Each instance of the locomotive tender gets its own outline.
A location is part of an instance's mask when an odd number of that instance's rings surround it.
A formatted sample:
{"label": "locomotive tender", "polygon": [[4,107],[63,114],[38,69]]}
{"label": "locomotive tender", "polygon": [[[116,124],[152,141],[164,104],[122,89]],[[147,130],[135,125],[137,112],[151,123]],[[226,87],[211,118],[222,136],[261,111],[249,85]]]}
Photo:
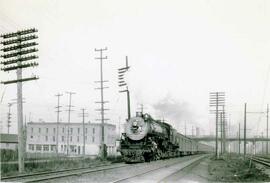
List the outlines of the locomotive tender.
{"label": "locomotive tender", "polygon": [[179,156],[207,152],[213,152],[213,147],[203,144],[197,142],[177,132],[170,124],[163,122],[159,120],[155,120],[148,114],[137,113],[136,116],[129,119],[125,125],[125,133],[123,133],[120,143],[120,151],[123,157],[125,162],[140,162],[149,161]]}

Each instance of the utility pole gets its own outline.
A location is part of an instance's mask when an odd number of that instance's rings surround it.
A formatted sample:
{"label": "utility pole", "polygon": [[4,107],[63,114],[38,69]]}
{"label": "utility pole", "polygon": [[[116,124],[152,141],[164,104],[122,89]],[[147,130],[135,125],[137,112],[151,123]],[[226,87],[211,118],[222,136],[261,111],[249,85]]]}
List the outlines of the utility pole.
{"label": "utility pole", "polygon": [[[264,152],[264,148],[263,139],[262,142],[262,155]],[[264,137],[263,132],[261,132],[262,136],[262,140]]]}
{"label": "utility pole", "polygon": [[185,122],[185,137],[186,135],[186,120]]}
{"label": "utility pole", "polygon": [[225,108],[223,105],[222,118],[222,125],[223,131],[222,129],[223,134],[222,138],[223,144],[223,153],[226,153],[226,119]]}
{"label": "utility pole", "polygon": [[118,128],[119,134],[119,138],[121,138],[121,128],[120,130],[121,124],[121,117],[119,115],[119,121]]}
{"label": "utility pole", "polygon": [[83,157],[85,157],[85,117],[89,116],[88,115],[88,113],[85,113],[86,108],[85,110],[85,108],[80,109],[82,110],[82,113],[80,114],[82,118],[83,130]]}
{"label": "utility pole", "polygon": [[223,153],[223,146],[224,148],[223,143],[223,129],[224,131],[223,126],[223,119],[222,115],[223,117],[223,112],[220,112],[220,137],[221,141],[220,139],[221,154]]}
{"label": "utility pole", "polygon": [[63,112],[59,110],[61,109],[60,108],[63,106],[60,106],[60,97],[64,95],[57,93],[59,94],[55,95],[57,98],[57,105],[56,107],[57,111],[56,109],[57,115],[57,128],[56,133],[57,131],[56,136],[56,153],[58,157],[58,155],[59,137],[59,126],[60,112]]}
{"label": "utility pole", "polygon": [[268,155],[268,150],[269,146],[268,148],[269,139],[268,141],[269,137],[268,135],[269,133],[269,127],[268,129],[269,125],[268,121],[269,117],[269,104],[267,104],[267,109],[266,116],[267,120],[265,121],[267,121],[266,136],[267,140],[266,145],[266,155]]}
{"label": "utility pole", "polygon": [[247,105],[245,102],[244,113],[244,157],[246,157],[246,109]]}
{"label": "utility pole", "polygon": [[239,137],[238,135],[239,139],[239,142],[238,147],[239,145],[238,149],[239,147],[239,152],[238,150],[240,156],[241,151],[240,147],[241,149],[241,135],[240,122],[239,125],[239,133],[238,131]]}
{"label": "utility pole", "polygon": [[71,111],[74,111],[70,109],[72,108],[70,107],[75,107],[71,105],[71,99],[73,94],[77,94],[74,92],[66,92],[69,96],[69,105],[67,105],[68,109],[67,112],[68,110],[68,123],[67,138],[67,156],[69,156],[70,142],[69,144],[70,140],[70,136],[69,138],[70,134],[70,117]]}
{"label": "utility pole", "polygon": [[143,115],[144,109],[144,105],[142,104],[140,104],[139,110],[140,110]]}
{"label": "utility pole", "polygon": [[95,51],[100,53],[100,56],[95,58],[95,59],[100,61],[100,81],[95,81],[99,83],[100,83],[100,88],[95,88],[98,89],[99,89],[101,93],[101,99],[99,102],[95,102],[101,104],[101,108],[96,110],[99,111],[100,111],[101,117],[101,119],[96,119],[101,121],[101,147],[100,152],[102,160],[107,158],[107,148],[105,142],[105,140],[104,135],[105,137],[104,130],[104,121],[109,120],[104,118],[104,111],[110,109],[105,109],[104,106],[105,103],[108,103],[108,101],[104,101],[104,95],[103,90],[109,87],[104,87],[104,83],[109,81],[104,80],[103,77],[103,60],[107,59],[107,56],[104,57],[103,54],[103,52],[107,50],[107,47],[103,49],[95,49]]}
{"label": "utility pole", "polygon": [[8,103],[8,107],[9,109],[7,115],[7,125],[8,133],[9,135],[11,124],[11,107],[13,103]]}
{"label": "utility pole", "polygon": [[210,92],[210,108],[213,107],[215,107],[215,109],[213,110],[210,109],[210,113],[214,113],[216,116],[216,141],[215,154],[217,160],[219,158],[218,147],[218,116],[219,112],[223,111],[219,109],[220,107],[225,106],[225,92]]}
{"label": "utility pole", "polygon": [[[267,137],[266,147],[268,147],[268,118],[269,109],[269,105],[267,104],[266,119],[266,124],[267,122],[266,127],[266,137],[267,135],[266,139]],[[260,112],[256,111],[258,112],[254,111],[256,112],[246,112],[245,110],[245,122],[246,120],[246,115],[247,113],[251,114],[249,113],[254,114],[265,114],[265,112],[261,111],[263,112],[258,111]],[[266,154],[268,152],[268,148],[266,150]]]}
{"label": "utility pole", "polygon": [[126,55],[126,66],[122,68],[118,69],[118,75],[119,83],[118,81],[119,87],[127,86],[126,87],[126,89],[124,90],[119,91],[120,93],[125,92],[127,93],[127,107],[128,119],[132,118],[131,117],[130,106],[130,93],[126,82],[124,78],[126,72],[129,70],[130,66],[128,66],[128,58]]}
{"label": "utility pole", "polygon": [[4,61],[0,62],[5,66],[1,70],[8,72],[13,70],[17,70],[17,79],[8,81],[0,82],[3,84],[8,84],[17,83],[17,110],[18,132],[18,157],[19,171],[20,173],[24,172],[24,159],[25,153],[23,131],[23,114],[22,93],[22,82],[39,79],[36,75],[28,78],[22,78],[22,69],[25,68],[37,66],[39,64],[36,62],[29,62],[27,61],[39,58],[35,55],[27,55],[39,51],[35,48],[29,48],[39,44],[35,42],[27,42],[38,38],[35,34],[38,30],[34,28],[30,29],[15,32],[1,35],[1,37],[5,40],[0,43],[5,47],[0,50],[8,53],[0,56],[4,58]]}

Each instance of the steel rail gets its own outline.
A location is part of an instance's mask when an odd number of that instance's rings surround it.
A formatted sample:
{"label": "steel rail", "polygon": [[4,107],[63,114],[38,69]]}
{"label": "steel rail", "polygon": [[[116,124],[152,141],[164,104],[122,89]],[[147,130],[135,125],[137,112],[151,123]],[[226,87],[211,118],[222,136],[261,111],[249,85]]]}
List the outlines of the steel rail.
{"label": "steel rail", "polygon": [[[1,178],[1,181],[6,180],[4,181],[9,181],[14,180],[22,182],[36,182],[49,180],[66,177],[83,174],[107,170],[129,166],[131,165],[129,165],[121,163],[118,163],[114,164],[105,164],[96,166],[92,166],[79,168],[68,169],[56,171],[40,172],[35,173],[31,174],[27,174],[14,176],[4,177]],[[103,168],[106,167],[108,168]]]}

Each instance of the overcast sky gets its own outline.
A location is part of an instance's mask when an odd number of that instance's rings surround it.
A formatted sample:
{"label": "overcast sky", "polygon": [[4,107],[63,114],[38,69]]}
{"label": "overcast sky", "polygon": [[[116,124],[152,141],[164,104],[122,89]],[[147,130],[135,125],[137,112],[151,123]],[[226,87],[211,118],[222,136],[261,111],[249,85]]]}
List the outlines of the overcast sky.
{"label": "overcast sky", "polygon": [[[235,136],[239,121],[243,126],[243,115],[244,103],[247,102],[248,110],[253,112],[266,111],[266,104],[270,102],[270,1],[258,0],[162,0],[136,0],[132,1],[122,0],[78,0],[74,1],[62,0],[0,0],[0,33],[7,33],[23,29],[34,27],[38,29],[38,68],[23,69],[23,76],[28,77],[35,73],[41,79],[23,83],[23,95],[25,99],[24,110],[27,120],[36,121],[42,120],[50,122],[56,122],[55,107],[58,101],[55,96],[58,92],[64,94],[60,102],[63,107],[60,118],[63,122],[67,121],[67,113],[68,95],[64,93],[69,90],[77,93],[71,97],[74,111],[71,115],[71,122],[81,122],[79,115],[81,108],[86,108],[89,115],[87,121],[95,122],[99,116],[95,109],[100,107],[93,102],[100,100],[100,92],[93,89],[99,86],[94,81],[99,80],[99,62],[93,58],[99,56],[93,49],[107,47],[108,51],[104,53],[108,58],[104,63],[104,78],[110,81],[105,92],[105,99],[111,102],[105,106],[111,109],[106,114],[112,124],[124,123],[127,116],[126,107],[126,93],[118,93],[117,78],[117,69],[125,65],[125,56],[128,56],[131,68],[128,74],[127,79],[131,95],[131,108],[133,116],[141,103],[145,105],[145,112],[150,113],[155,119],[163,118],[183,133],[185,121],[187,125],[187,131],[190,135],[192,126],[200,128],[203,134],[214,133],[215,122],[209,113],[209,92],[218,91],[225,91],[231,131]],[[1,128],[2,132],[7,132],[7,103],[16,98],[16,84],[10,85],[0,85],[1,106],[0,111]],[[253,129],[248,133],[258,135],[265,134],[266,121],[265,114],[248,114],[248,128]],[[0,71],[0,81],[15,79],[16,75],[15,71],[7,73]],[[12,133],[16,133],[17,129],[16,112],[16,105],[12,105]]]}

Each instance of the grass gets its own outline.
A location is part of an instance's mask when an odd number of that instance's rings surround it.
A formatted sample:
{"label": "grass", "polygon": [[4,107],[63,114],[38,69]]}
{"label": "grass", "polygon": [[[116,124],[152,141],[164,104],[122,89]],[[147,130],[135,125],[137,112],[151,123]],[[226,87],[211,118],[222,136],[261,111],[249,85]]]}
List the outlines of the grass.
{"label": "grass", "polygon": [[[41,159],[38,159],[32,160],[26,163],[25,164],[25,173],[32,173],[37,172],[50,171],[68,169],[86,167],[96,164],[107,162],[115,163],[123,161],[121,160],[123,159],[119,156],[109,156],[106,161],[102,160],[99,158],[80,158],[76,159],[72,158],[72,159],[66,157],[64,158],[54,158],[46,159],[49,161],[40,162],[36,161]],[[16,164],[1,164],[1,176],[6,176],[17,175],[18,173],[18,165]]]}
{"label": "grass", "polygon": [[245,182],[254,182],[261,181],[265,182],[265,181],[269,182],[270,180],[269,176],[263,172],[263,170],[256,167],[255,164],[244,158],[240,156],[222,156],[220,159],[216,160],[212,158],[208,168],[209,173],[214,181]]}

